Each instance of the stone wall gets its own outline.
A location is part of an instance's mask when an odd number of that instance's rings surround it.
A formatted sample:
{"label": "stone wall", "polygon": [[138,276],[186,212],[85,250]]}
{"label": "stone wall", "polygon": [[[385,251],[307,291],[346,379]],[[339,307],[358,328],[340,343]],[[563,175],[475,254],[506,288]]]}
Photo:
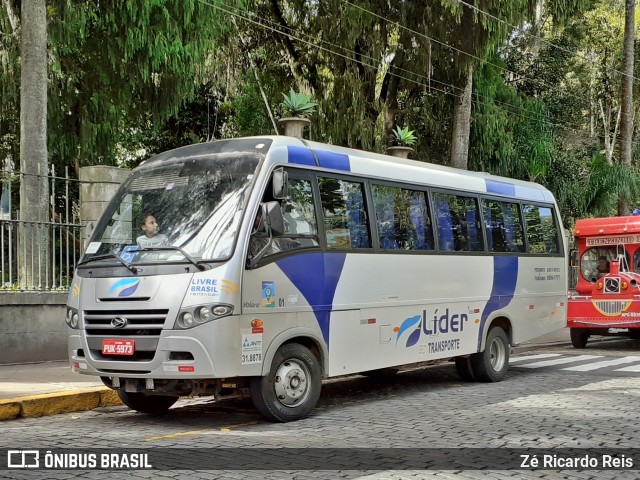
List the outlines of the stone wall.
{"label": "stone wall", "polygon": [[80,188],[80,217],[84,231],[84,245],[86,248],[88,238],[105,208],[120,186],[127,178],[132,171],[109,166],[97,165],[99,166],[81,167],[79,173],[79,178],[82,182]]}
{"label": "stone wall", "polygon": [[0,364],[21,363],[56,360],[63,360],[67,358],[67,329],[65,320],[67,293],[31,292],[0,292]]}

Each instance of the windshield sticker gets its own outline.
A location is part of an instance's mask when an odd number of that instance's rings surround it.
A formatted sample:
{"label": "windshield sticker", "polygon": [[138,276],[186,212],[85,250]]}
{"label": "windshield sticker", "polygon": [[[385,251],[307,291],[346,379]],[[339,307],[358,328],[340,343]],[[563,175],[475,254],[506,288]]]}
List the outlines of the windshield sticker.
{"label": "windshield sticker", "polygon": [[132,262],[136,251],[138,250],[138,246],[137,245],[135,246],[126,246],[124,247],[121,255],[120,256],[123,261],[130,263]]}
{"label": "windshield sticker", "polygon": [[262,333],[242,333],[241,358],[241,362],[243,365],[252,364],[257,364],[262,362]]}
{"label": "windshield sticker", "polygon": [[271,281],[262,281],[262,306],[271,308],[275,307],[275,282]]}
{"label": "windshield sticker", "polygon": [[88,246],[85,253],[89,254],[93,254],[96,253],[99,249],[101,245],[101,242],[91,242]]}

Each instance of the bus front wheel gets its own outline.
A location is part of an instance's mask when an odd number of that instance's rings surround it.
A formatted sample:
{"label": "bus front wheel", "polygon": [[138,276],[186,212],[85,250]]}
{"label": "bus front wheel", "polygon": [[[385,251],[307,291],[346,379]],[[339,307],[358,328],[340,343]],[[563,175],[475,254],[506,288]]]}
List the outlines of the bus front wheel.
{"label": "bus front wheel", "polygon": [[149,395],[139,392],[127,392],[121,389],[117,390],[118,395],[124,404],[130,408],[141,413],[151,414],[156,415],[165,413],[178,399],[178,396],[158,395]]}
{"label": "bus front wheel", "polygon": [[576,328],[570,328],[570,336],[571,342],[574,348],[581,349],[585,348],[589,337],[589,334],[587,330]]}
{"label": "bus front wheel", "polygon": [[308,415],[317,402],[321,392],[321,368],[318,360],[310,350],[299,344],[292,343],[281,346],[276,353],[272,362],[268,375],[261,377],[256,377],[251,380],[250,387],[251,398],[255,407],[263,416],[272,421],[287,422],[301,419]]}
{"label": "bus front wheel", "polygon": [[471,363],[476,380],[484,382],[497,382],[503,380],[507,373],[509,361],[509,342],[506,332],[500,327],[494,327],[489,330],[486,340],[484,351],[471,355]]}

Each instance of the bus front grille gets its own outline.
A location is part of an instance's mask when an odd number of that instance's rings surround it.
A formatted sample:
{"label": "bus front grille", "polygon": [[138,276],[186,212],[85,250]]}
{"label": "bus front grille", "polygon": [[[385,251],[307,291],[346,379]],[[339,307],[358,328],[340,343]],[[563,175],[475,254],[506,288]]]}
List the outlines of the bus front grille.
{"label": "bus front grille", "polygon": [[[137,310],[130,309],[126,310],[83,310],[83,322],[88,346],[92,358],[99,360],[138,362],[150,362],[154,357],[162,330],[169,311],[168,309],[159,309]],[[102,351],[104,341],[111,339],[126,339],[134,341],[133,355],[105,355]]]}

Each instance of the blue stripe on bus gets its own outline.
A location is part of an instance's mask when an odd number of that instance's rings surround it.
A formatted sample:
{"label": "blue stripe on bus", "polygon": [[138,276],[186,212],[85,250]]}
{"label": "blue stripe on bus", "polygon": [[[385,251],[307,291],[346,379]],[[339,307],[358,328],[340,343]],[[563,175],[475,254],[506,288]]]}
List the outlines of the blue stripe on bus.
{"label": "blue stripe on bus", "polygon": [[310,253],[308,254],[295,255],[276,261],[277,265],[302,294],[313,310],[328,348],[329,344],[329,319],[338,282],[340,278],[346,257],[345,253]]}
{"label": "blue stripe on bus", "polygon": [[332,152],[327,151],[317,150],[315,152],[319,161],[320,167],[326,168],[345,171],[350,172],[350,160],[348,155],[340,154]]}
{"label": "blue stripe on bus", "polygon": [[478,351],[480,351],[485,323],[490,315],[494,312],[507,306],[513,298],[516,286],[518,274],[518,257],[512,256],[505,256],[499,257],[497,256],[493,258],[494,267],[493,276],[493,283],[491,295],[482,313],[478,339]]}
{"label": "blue stripe on bus", "polygon": [[287,146],[288,154],[288,161],[289,163],[305,165],[316,166],[316,161],[312,152],[308,149],[304,147],[294,146]]}
{"label": "blue stripe on bus", "polygon": [[501,182],[493,180],[485,179],[487,192],[489,193],[493,193],[511,196],[515,196],[515,185]]}

